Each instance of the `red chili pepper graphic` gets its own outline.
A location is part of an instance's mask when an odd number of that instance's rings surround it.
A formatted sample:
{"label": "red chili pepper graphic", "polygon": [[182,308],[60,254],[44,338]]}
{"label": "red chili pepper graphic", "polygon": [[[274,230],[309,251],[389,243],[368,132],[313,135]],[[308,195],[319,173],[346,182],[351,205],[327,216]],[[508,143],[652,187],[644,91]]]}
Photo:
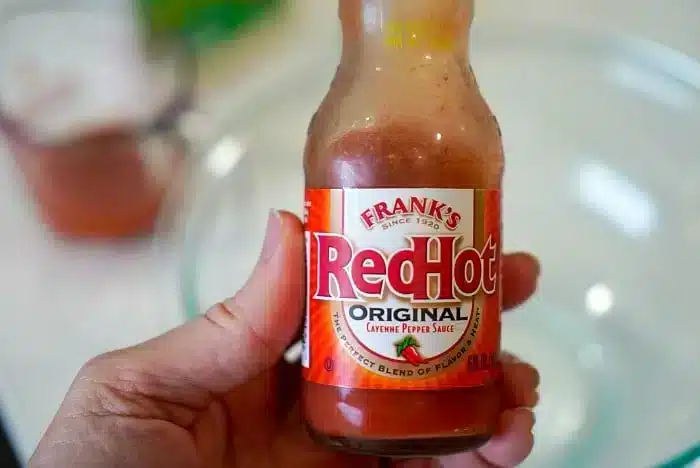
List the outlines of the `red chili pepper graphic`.
{"label": "red chili pepper graphic", "polygon": [[417,367],[421,364],[425,363],[425,360],[421,356],[418,351],[414,346],[410,346],[405,348],[401,355],[405,358],[408,362]]}
{"label": "red chili pepper graphic", "polygon": [[427,360],[422,357],[418,350],[420,345],[416,338],[412,336],[407,336],[395,344],[397,357],[402,357],[411,364],[416,367],[427,362]]}

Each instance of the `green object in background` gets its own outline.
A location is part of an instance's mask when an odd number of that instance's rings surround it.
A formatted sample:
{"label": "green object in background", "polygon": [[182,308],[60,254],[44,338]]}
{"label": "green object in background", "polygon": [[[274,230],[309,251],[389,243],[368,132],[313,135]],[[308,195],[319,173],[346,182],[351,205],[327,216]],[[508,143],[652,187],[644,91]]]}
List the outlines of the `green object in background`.
{"label": "green object in background", "polygon": [[690,448],[676,457],[662,464],[657,466],[656,468],[691,468],[697,466],[700,462],[700,442],[698,444]]}
{"label": "green object in background", "polygon": [[196,48],[208,47],[220,41],[231,38],[243,26],[263,16],[271,10],[276,10],[283,0],[138,0],[138,6],[150,33],[157,35],[178,35],[183,37]]}

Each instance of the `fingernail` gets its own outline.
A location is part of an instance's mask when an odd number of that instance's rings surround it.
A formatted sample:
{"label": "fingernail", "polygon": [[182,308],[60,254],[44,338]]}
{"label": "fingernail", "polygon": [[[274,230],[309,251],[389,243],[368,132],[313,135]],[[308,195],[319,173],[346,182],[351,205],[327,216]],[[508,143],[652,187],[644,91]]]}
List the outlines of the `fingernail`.
{"label": "fingernail", "polygon": [[533,257],[533,258],[535,262],[536,273],[538,277],[541,275],[542,268],[541,267],[541,263],[539,259],[535,257]]}
{"label": "fingernail", "polygon": [[500,358],[502,364],[511,364],[511,365],[520,363],[522,362],[519,357],[509,352],[505,351],[501,353]]}
{"label": "fingernail", "polygon": [[533,390],[525,399],[524,406],[528,408],[534,408],[539,402],[539,393],[535,390]]}
{"label": "fingernail", "polygon": [[541,274],[541,264],[538,258],[532,255],[528,254],[526,254],[529,262],[530,264],[529,268],[531,268],[536,276],[539,278]]}
{"label": "fingernail", "polygon": [[266,229],[266,233],[260,258],[260,261],[264,263],[270,261],[275,254],[281,242],[282,226],[282,220],[279,211],[275,210],[271,210],[269,215]]}
{"label": "fingernail", "polygon": [[533,411],[529,408],[523,407],[515,409],[516,417],[521,418],[528,423],[528,428],[530,431],[533,429],[535,421],[535,416]]}

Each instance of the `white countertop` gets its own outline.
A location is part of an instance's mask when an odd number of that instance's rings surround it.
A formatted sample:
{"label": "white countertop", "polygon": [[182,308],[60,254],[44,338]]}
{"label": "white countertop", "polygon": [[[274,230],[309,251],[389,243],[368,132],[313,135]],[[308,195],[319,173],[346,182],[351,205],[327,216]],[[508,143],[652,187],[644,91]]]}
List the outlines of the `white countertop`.
{"label": "white countertop", "polygon": [[[54,243],[37,223],[6,149],[0,147],[0,218],[4,220],[0,228],[2,312],[0,316],[0,400],[23,459],[28,457],[51,418],[80,365],[90,357],[110,349],[136,343],[178,324],[181,320],[175,276],[162,256],[168,252],[156,253],[148,243],[116,247],[97,246],[82,248]],[[253,38],[222,47],[205,59],[201,78],[203,111],[212,122],[220,122],[238,99],[256,89],[262,89],[292,64],[312,59],[328,42],[337,40],[338,28],[335,18],[335,0],[294,0],[281,25],[272,21]],[[658,41],[700,58],[699,3],[695,0],[551,0],[490,2],[482,0],[477,11],[478,22],[516,18],[520,21],[544,22],[623,31]]]}

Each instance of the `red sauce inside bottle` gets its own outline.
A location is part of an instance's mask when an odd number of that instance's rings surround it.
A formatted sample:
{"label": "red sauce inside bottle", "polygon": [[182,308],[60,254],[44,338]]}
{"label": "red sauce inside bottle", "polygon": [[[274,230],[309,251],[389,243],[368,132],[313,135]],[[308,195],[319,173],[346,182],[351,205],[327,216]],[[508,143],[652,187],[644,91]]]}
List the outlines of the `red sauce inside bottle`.
{"label": "red sauce inside bottle", "polygon": [[[425,457],[471,450],[486,442],[496,430],[501,410],[500,337],[500,197],[504,160],[499,128],[480,92],[468,62],[467,43],[474,1],[390,0],[378,3],[367,0],[340,0],[340,14],[343,25],[343,55],[331,88],[310,125],[305,154],[308,306],[305,333],[303,403],[307,424],[316,440],[336,449],[388,457]],[[456,227],[445,220],[461,220]],[[377,333],[376,323],[387,327]]]}
{"label": "red sauce inside bottle", "polygon": [[[464,389],[431,391],[379,390],[365,390],[335,387],[306,382],[304,386],[304,399],[307,419],[315,437],[332,446],[357,452],[393,456],[425,454],[432,455],[468,450],[483,444],[496,429],[501,409],[500,382],[495,381],[490,385]],[[438,141],[435,134],[418,125],[394,124],[387,126],[349,132],[337,139],[322,151],[307,158],[307,188],[439,188],[500,189],[503,170],[502,156],[486,157],[482,154],[474,154],[474,149],[461,138],[443,134]]]}

